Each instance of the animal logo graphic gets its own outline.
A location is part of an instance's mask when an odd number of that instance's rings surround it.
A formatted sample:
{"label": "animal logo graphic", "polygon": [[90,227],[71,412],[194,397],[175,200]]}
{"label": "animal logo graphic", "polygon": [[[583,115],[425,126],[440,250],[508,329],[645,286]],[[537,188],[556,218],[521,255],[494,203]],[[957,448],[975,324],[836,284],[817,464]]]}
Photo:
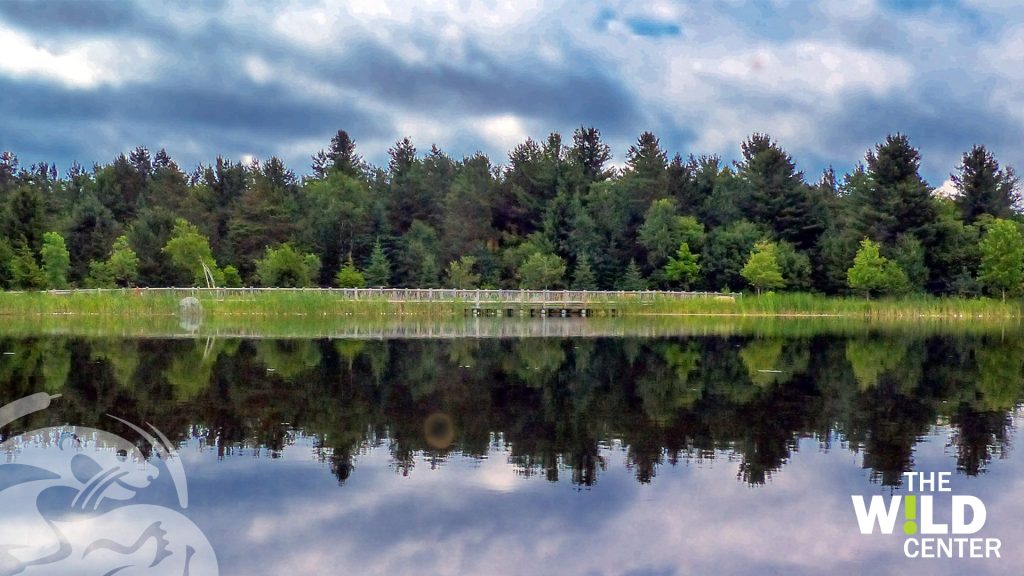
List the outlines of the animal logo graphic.
{"label": "animal logo graphic", "polygon": [[[147,425],[152,433],[113,415],[152,447],[152,457],[147,458],[135,444],[117,435],[93,428],[65,426],[45,428],[14,435],[0,445],[0,576],[31,575],[120,576],[149,575],[166,576],[216,576],[220,573],[216,556],[206,536],[182,511],[188,508],[188,492],[183,466],[171,441],[152,425]],[[42,392],[0,407],[0,429],[24,416],[48,408],[54,398]],[[154,493],[161,475],[166,473],[162,486],[173,485],[173,506],[165,506]]]}

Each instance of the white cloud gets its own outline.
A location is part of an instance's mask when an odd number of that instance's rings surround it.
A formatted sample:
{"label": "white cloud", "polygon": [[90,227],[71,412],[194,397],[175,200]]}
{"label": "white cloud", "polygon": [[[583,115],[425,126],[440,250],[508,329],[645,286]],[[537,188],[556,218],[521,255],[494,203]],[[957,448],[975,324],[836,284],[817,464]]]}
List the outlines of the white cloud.
{"label": "white cloud", "polygon": [[528,133],[521,119],[511,113],[483,118],[478,122],[479,133],[490,146],[497,149],[507,151],[526,140]]}
{"label": "white cloud", "polygon": [[954,198],[958,195],[958,191],[955,186],[955,185],[951,179],[946,179],[943,184],[936,188],[933,193],[937,196],[948,198]]}
{"label": "white cloud", "polygon": [[74,89],[89,89],[105,84],[117,85],[129,80],[136,79],[146,73],[153,52],[146,43],[140,40],[114,42],[91,40],[53,46],[45,45],[28,35],[0,24],[0,73],[16,78],[38,78],[57,82]]}
{"label": "white cloud", "polygon": [[251,79],[255,82],[261,84],[267,83],[274,77],[273,70],[269,63],[258,56],[253,55],[246,58],[243,63],[245,69]]}

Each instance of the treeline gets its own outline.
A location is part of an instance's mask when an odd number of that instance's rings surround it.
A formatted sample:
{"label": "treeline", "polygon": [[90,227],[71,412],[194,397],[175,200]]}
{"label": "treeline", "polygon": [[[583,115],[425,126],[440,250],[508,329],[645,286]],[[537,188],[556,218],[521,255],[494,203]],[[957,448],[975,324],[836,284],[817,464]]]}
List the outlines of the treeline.
{"label": "treeline", "polygon": [[904,134],[891,135],[871,150],[852,172],[840,178],[830,169],[810,183],[787,152],[767,135],[755,134],[741,145],[742,159],[729,165],[716,156],[670,157],[653,134],[644,132],[626,153],[623,169],[611,167],[612,153],[597,129],[580,127],[567,143],[555,132],[542,142],[528,140],[515,148],[501,167],[480,153],[456,161],[435,146],[422,155],[407,138],[391,147],[386,168],[364,163],[347,133],[340,130],[327,148],[314,155],[311,176],[299,178],[278,158],[244,164],[220,158],[187,174],[162,149],[154,155],[142,147],[88,171],[76,163],[62,177],[50,163],[22,167],[13,153],[0,154],[0,286],[16,290],[77,286],[182,286],[189,285],[491,287],[611,289],[791,290],[838,294],[1014,294],[1024,281],[1024,239],[1019,222],[1020,194],[1017,176],[981,145],[966,152],[952,177],[957,195],[939,196],[919,174],[920,155]]}

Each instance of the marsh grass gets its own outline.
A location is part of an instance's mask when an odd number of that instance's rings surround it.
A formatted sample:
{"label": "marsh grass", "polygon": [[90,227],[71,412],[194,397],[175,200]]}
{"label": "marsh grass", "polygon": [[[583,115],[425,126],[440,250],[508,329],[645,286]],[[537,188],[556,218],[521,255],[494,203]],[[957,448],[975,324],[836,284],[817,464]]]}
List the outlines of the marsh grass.
{"label": "marsh grass", "polygon": [[852,297],[828,297],[804,293],[745,295],[734,299],[710,298],[675,300],[655,300],[651,302],[625,303],[621,306],[622,313],[629,315],[663,315],[768,316],[820,316],[886,318],[1020,318],[1022,310],[1019,302],[1004,302],[989,298],[966,299],[923,296],[894,299],[868,299]]}
{"label": "marsh grass", "polygon": [[[104,316],[130,318],[153,317],[177,317],[179,300],[188,295],[195,295],[202,304],[204,318],[259,317],[333,318],[354,317],[398,317],[442,319],[464,316],[471,304],[467,302],[390,302],[380,298],[350,299],[336,292],[315,290],[303,291],[280,290],[229,292],[134,290],[127,289],[114,291],[28,292],[0,292],[0,316]],[[900,319],[936,318],[959,319],[1017,319],[1021,317],[1021,304],[1017,301],[1004,302],[989,298],[971,299],[925,297],[868,300],[861,298],[827,297],[805,293],[748,295],[732,298],[717,296],[679,299],[662,297],[650,292],[643,301],[610,298],[592,303],[597,316],[614,312],[618,316],[651,316],[694,315],[751,317],[772,316],[823,316]]]}

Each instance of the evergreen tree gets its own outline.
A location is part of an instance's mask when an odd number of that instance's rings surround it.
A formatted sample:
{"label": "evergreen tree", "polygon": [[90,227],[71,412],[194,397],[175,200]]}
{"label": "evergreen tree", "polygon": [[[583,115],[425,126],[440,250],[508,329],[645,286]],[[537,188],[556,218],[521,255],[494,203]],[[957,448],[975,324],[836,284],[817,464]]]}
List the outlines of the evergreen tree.
{"label": "evergreen tree", "polygon": [[498,229],[514,234],[525,236],[540,229],[546,206],[556,195],[566,159],[567,151],[558,133],[552,133],[544,143],[540,144],[530,139],[514,148],[509,155],[509,164],[505,170],[495,210],[495,222]]}
{"label": "evergreen tree", "polygon": [[889,216],[890,225],[880,240],[890,244],[902,233],[911,233],[927,246],[930,239],[930,227],[935,217],[935,210],[931,196],[931,189],[919,174],[920,155],[917,149],[913,148],[905,134],[889,135],[885,141],[866,155],[867,173],[870,179],[870,184],[876,191],[873,196],[881,201],[881,207]]}
{"label": "evergreen tree", "polygon": [[496,190],[493,174],[489,159],[480,153],[463,161],[444,199],[444,214],[441,238],[442,260],[452,260],[464,254],[469,254],[494,242],[498,237],[491,224],[490,216]]}
{"label": "evergreen tree", "polygon": [[814,245],[825,227],[824,208],[820,202],[816,202],[811,189],[804,181],[802,172],[797,171],[793,159],[766,134],[754,134],[742,146],[743,161],[737,166],[737,176],[745,185],[745,197],[741,206],[746,217],[773,229],[777,238],[791,242],[799,249],[806,249]]}
{"label": "evergreen tree", "polygon": [[407,234],[402,239],[402,247],[399,257],[399,285],[423,288],[437,287],[439,282],[440,268],[437,255],[439,251],[439,241],[436,231],[428,225],[418,220],[412,223]]}
{"label": "evergreen tree", "polygon": [[373,287],[385,287],[390,285],[391,275],[391,264],[383,249],[379,238],[375,243],[369,262],[364,272],[365,279],[368,286]]}
{"label": "evergreen tree", "polygon": [[[322,277],[321,282],[328,283],[334,279],[329,276],[342,265],[343,258],[350,252],[358,259],[362,259],[371,251],[375,238],[379,236],[378,220],[383,220],[381,199],[375,198],[365,183],[348,175],[342,171],[332,171],[326,178],[305,182],[299,201],[305,218],[302,237],[303,243],[313,247],[322,260],[326,278]],[[277,235],[278,239],[286,239],[288,235]],[[260,250],[264,249],[267,244],[262,244]],[[270,241],[269,237],[262,241]]]}
{"label": "evergreen tree", "polygon": [[667,196],[668,192],[668,169],[667,153],[661,148],[659,139],[651,132],[644,132],[638,139],[636,144],[630,147],[626,155],[626,166],[623,171],[622,178],[633,200],[636,212],[640,212],[654,201]]}
{"label": "evergreen tree", "polygon": [[38,187],[28,184],[19,184],[6,200],[2,215],[4,216],[0,230],[2,234],[13,242],[23,241],[31,250],[37,250],[42,246],[43,235],[46,231],[46,220],[45,207],[42,195]]}
{"label": "evergreen tree", "polygon": [[898,237],[892,253],[892,261],[906,273],[909,289],[914,292],[919,292],[923,290],[929,276],[929,271],[925,263],[925,253],[920,241],[915,236],[904,234]]}
{"label": "evergreen tree", "polygon": [[634,291],[647,290],[647,282],[643,277],[635,261],[631,259],[617,285],[617,290]]}
{"label": "evergreen tree", "polygon": [[606,168],[606,164],[611,161],[612,155],[610,147],[602,141],[600,131],[593,127],[586,127],[582,126],[573,133],[573,145],[569,153],[574,164],[579,168],[586,183],[605,180],[613,174]]}
{"label": "evergreen tree", "polygon": [[345,130],[339,130],[331,140],[330,147],[326,150],[321,150],[314,155],[312,167],[316,178],[324,178],[333,170],[357,179],[361,174],[364,168],[363,160],[355,151],[356,145]]}
{"label": "evergreen tree", "polygon": [[677,214],[676,207],[671,199],[660,199],[653,202],[647,211],[643,222],[638,231],[638,242],[647,250],[647,262],[653,268],[661,268],[683,241],[682,234],[682,219]]}
{"label": "evergreen tree", "polygon": [[251,184],[234,204],[230,212],[227,228],[227,241],[232,258],[238,265],[242,274],[248,276],[253,273],[255,261],[261,256],[267,247],[284,243],[294,237],[297,218],[295,176],[278,158],[272,158],[261,165],[255,163],[251,172]]}
{"label": "evergreen tree", "polygon": [[584,251],[577,259],[572,282],[570,287],[575,290],[598,290],[597,279],[591,267],[588,255]]}
{"label": "evergreen tree", "polygon": [[716,228],[708,235],[702,255],[702,267],[705,288],[715,290],[740,287],[743,281],[741,272],[756,242],[764,236],[764,231],[749,221],[742,220],[727,226]]}
{"label": "evergreen tree", "polygon": [[0,237],[0,290],[12,287],[12,274],[11,263],[15,256],[15,252],[7,238]]}
{"label": "evergreen tree", "polygon": [[958,192],[956,203],[961,212],[963,220],[968,224],[975,222],[983,213],[999,218],[1010,218],[1018,208],[1021,201],[1021,193],[1017,176],[1011,167],[1002,168],[992,154],[983,146],[974,146],[970,151],[964,153],[957,173],[950,176]]}
{"label": "evergreen tree", "polygon": [[28,290],[40,290],[47,287],[47,279],[42,270],[37,263],[32,251],[27,244],[22,244],[16,251],[9,264],[12,286],[17,289]]}
{"label": "evergreen tree", "polygon": [[804,292],[812,290],[813,285],[813,275],[811,262],[807,253],[797,250],[790,242],[781,241],[776,244],[776,258],[787,290]]}
{"label": "evergreen tree", "polygon": [[91,194],[87,194],[75,207],[72,212],[67,241],[71,257],[73,279],[85,279],[89,274],[88,269],[91,261],[105,261],[110,246],[122,230],[110,210],[104,206]]}
{"label": "evergreen tree", "polygon": [[129,244],[138,257],[138,283],[144,286],[172,286],[186,284],[191,281],[191,274],[181,278],[177,270],[166,264],[162,249],[171,238],[176,220],[173,210],[160,206],[140,210],[138,217],[129,227],[127,234]]}

